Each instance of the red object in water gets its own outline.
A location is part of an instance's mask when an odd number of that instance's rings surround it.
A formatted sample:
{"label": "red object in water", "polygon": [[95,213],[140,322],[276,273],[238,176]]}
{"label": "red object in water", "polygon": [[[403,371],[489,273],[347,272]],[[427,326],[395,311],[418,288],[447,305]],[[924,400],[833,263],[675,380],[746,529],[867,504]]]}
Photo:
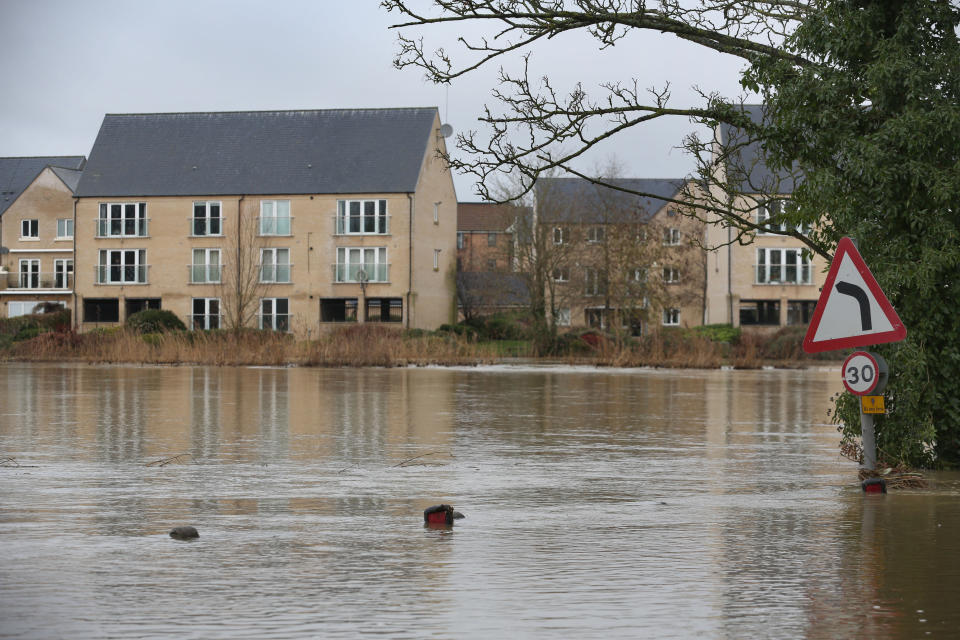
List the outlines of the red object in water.
{"label": "red object in water", "polygon": [[872,478],[862,482],[862,490],[866,493],[880,493],[884,494],[887,493],[885,480],[878,478]]}
{"label": "red object in water", "polygon": [[452,506],[444,504],[428,507],[424,512],[424,520],[425,524],[429,525],[452,526],[454,518],[454,510]]}

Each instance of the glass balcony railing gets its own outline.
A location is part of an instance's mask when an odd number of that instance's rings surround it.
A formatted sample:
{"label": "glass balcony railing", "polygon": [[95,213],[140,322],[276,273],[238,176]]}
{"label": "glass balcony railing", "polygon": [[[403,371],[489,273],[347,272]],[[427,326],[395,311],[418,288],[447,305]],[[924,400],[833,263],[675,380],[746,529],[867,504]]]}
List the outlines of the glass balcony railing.
{"label": "glass balcony railing", "polygon": [[73,288],[73,272],[30,272],[25,271],[1,274],[0,277],[5,278],[6,289],[38,289],[53,290],[62,289],[66,290]]}
{"label": "glass balcony railing", "polygon": [[95,284],[148,284],[148,275],[149,265],[100,265],[95,267]]}
{"label": "glass balcony railing", "polygon": [[389,282],[389,264],[359,264],[353,263],[347,264],[340,263],[333,265],[334,277],[334,282],[339,283],[384,282]]}
{"label": "glass balcony railing", "polygon": [[96,237],[100,238],[109,237],[147,237],[149,234],[149,218],[124,218],[110,219],[100,218],[96,220]]}

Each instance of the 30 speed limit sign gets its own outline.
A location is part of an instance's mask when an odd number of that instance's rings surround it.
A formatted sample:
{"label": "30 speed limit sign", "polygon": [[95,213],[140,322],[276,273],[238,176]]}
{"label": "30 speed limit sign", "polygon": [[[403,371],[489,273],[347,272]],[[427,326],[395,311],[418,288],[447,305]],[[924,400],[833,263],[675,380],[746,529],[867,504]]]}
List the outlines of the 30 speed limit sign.
{"label": "30 speed limit sign", "polygon": [[867,395],[876,390],[879,382],[886,372],[885,364],[879,356],[863,351],[857,351],[848,356],[842,365],[843,384],[850,393],[860,396]]}

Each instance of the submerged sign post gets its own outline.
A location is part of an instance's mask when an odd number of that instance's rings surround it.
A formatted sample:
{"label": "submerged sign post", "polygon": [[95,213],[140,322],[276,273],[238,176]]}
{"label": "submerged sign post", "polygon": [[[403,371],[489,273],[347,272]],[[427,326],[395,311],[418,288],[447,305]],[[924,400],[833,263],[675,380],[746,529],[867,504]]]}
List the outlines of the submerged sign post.
{"label": "submerged sign post", "polygon": [[[803,343],[804,352],[810,353],[853,348],[903,340],[906,336],[906,329],[850,238],[844,237],[840,241]],[[886,364],[879,356],[863,351],[856,351],[845,360],[842,373],[844,385],[851,393],[862,397],[881,392],[888,376]],[[877,464],[872,413],[866,413],[861,402],[861,423],[864,454],[864,467],[873,470]]]}

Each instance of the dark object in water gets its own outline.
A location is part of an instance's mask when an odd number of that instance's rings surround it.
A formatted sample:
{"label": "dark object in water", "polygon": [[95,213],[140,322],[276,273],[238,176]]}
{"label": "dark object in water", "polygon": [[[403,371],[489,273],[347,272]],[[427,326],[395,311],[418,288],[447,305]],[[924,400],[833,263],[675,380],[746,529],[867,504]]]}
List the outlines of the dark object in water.
{"label": "dark object in water", "polygon": [[181,540],[194,539],[200,537],[197,529],[191,526],[180,526],[171,530],[169,534],[172,538]]}
{"label": "dark object in water", "polygon": [[864,493],[881,493],[886,494],[887,492],[886,481],[881,478],[873,478],[862,481],[861,487]]}
{"label": "dark object in water", "polygon": [[424,521],[426,525],[431,525],[452,526],[455,519],[460,519],[466,517],[454,510],[452,506],[444,504],[440,504],[427,508],[424,512]]}

